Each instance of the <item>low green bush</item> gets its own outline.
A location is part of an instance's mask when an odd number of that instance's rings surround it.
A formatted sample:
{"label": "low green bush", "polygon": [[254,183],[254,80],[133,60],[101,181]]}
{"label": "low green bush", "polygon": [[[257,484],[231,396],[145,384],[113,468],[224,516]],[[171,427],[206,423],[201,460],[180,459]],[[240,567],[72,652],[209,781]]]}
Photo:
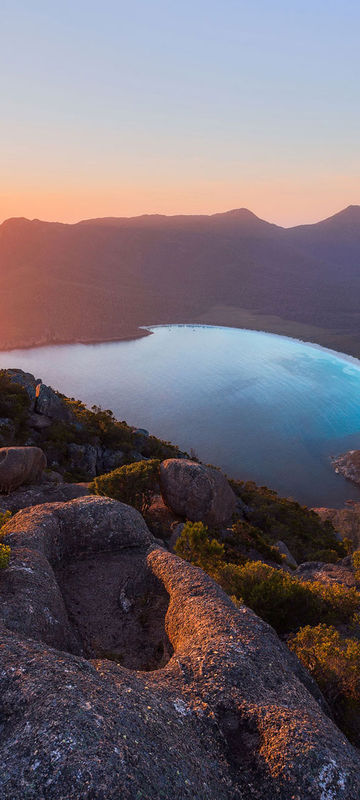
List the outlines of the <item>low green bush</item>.
{"label": "low green bush", "polygon": [[107,496],[133,506],[143,513],[145,513],[151,503],[153,494],[158,490],[159,478],[160,461],[156,459],[136,462],[131,464],[127,464],[111,472],[95,478],[90,485],[90,491],[94,494]]}
{"label": "low green bush", "polygon": [[267,560],[280,564],[284,562],[278,549],[271,544],[261,530],[256,528],[248,522],[242,519],[238,519],[233,524],[231,528],[227,530],[225,535],[222,540],[225,546],[225,562],[240,564],[247,560],[246,555],[251,549]]}
{"label": "low green bush", "polygon": [[30,406],[30,399],[24,387],[12,380],[6,370],[0,370],[0,417],[5,418],[9,418],[12,422],[15,428],[15,438],[17,443],[21,444],[26,434],[26,427],[27,413]]}
{"label": "low green bush", "polygon": [[332,710],[337,723],[357,747],[360,743],[360,641],[342,636],[334,627],[320,624],[315,627],[306,626],[290,639],[289,645],[317,682]]}
{"label": "low green bush", "polygon": [[243,501],[247,505],[246,517],[248,522],[261,531],[267,540],[274,544],[278,540],[283,540],[298,563],[311,560],[333,561],[346,555],[346,549],[342,542],[337,541],[335,531],[330,521],[322,521],[316,513],[294,501],[281,497],[274,491],[266,487],[260,487],[251,481],[245,482],[229,480],[234,491]]}
{"label": "low green bush", "polygon": [[2,533],[2,529],[6,524],[12,516],[12,513],[8,510],[4,512],[0,512],[0,569],[4,569],[8,567],[10,559],[11,552],[11,548],[4,544],[5,537]]}
{"label": "low green bush", "polygon": [[308,586],[281,570],[275,569],[263,563],[264,562],[248,562],[242,566],[231,564],[225,564],[220,567],[217,574],[218,581],[228,594],[235,597],[254,610],[254,612],[271,625],[281,634],[296,630],[302,625],[318,621],[319,615],[319,603],[315,593],[311,591]]}
{"label": "low green bush", "polygon": [[226,565],[220,569],[219,580],[227,593],[240,598],[260,616],[272,625],[279,633],[288,633],[296,630],[301,626],[320,622],[339,625],[350,622],[360,605],[360,594],[354,589],[337,584],[324,584],[319,582],[301,581],[284,571],[275,569],[260,562],[249,562],[242,567]]}
{"label": "low green bush", "polygon": [[354,568],[355,574],[355,578],[357,582],[360,582],[360,550],[356,550],[352,555],[352,563]]}
{"label": "low green bush", "polygon": [[9,521],[12,516],[12,515],[11,511],[8,510],[4,512],[0,512],[0,541],[1,539],[1,528]]}
{"label": "low green bush", "polygon": [[1,542],[0,543],[0,569],[4,569],[8,567],[10,559],[11,550],[10,547]]}
{"label": "low green bush", "polygon": [[219,543],[216,539],[212,537],[207,527],[201,522],[187,522],[184,527],[176,543],[175,548],[175,553],[188,561],[201,568],[212,575],[216,569],[220,564],[225,552],[224,545]]}

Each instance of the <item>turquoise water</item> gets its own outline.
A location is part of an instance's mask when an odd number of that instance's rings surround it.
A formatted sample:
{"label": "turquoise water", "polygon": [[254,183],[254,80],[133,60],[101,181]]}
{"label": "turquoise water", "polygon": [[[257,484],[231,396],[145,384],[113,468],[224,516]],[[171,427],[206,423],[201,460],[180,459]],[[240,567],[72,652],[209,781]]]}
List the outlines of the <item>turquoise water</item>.
{"label": "turquoise water", "polygon": [[161,326],[152,329],[153,335],[138,340],[94,345],[73,345],[55,346],[0,354],[0,367],[19,367],[34,374],[66,394],[113,410],[116,416],[177,444],[188,451],[192,448],[201,459],[220,466],[231,476],[257,481],[309,505],[341,506],[348,498],[360,499],[360,490],[335,474],[330,465],[330,457],[352,448],[360,448],[360,361],[289,338],[253,331],[215,327],[189,326]]}

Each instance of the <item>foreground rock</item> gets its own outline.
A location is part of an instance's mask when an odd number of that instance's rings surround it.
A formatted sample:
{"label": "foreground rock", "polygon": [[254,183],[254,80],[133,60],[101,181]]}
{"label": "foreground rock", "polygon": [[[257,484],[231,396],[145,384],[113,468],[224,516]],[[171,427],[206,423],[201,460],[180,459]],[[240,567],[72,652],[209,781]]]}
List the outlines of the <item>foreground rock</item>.
{"label": "foreground rock", "polygon": [[237,507],[236,498],[225,476],[217,469],[185,459],[169,459],[162,462],[160,469],[160,485],[163,498],[166,504],[176,514],[193,521],[202,521],[209,526],[221,526],[229,522]]}
{"label": "foreground rock", "polygon": [[[272,798],[283,800],[358,800],[360,793],[360,757],[321,709],[321,696],[303,669],[270,627],[245,608],[237,609],[219,587],[200,570],[157,547],[141,516],[133,509],[106,498],[85,497],[66,504],[52,504],[22,511],[5,527],[12,552],[11,567],[0,575],[1,613],[0,688],[2,711],[0,797],[15,800],[91,800],[174,800],[242,800]],[[112,650],[123,651],[123,665],[102,657],[90,661],[83,657],[112,640]],[[144,648],[149,662],[140,665]],[[92,594],[91,614],[85,613]]]}
{"label": "foreground rock", "polygon": [[25,508],[47,503],[62,502],[66,502],[81,497],[89,495],[88,483],[60,483],[58,484],[42,484],[18,489],[8,495],[0,495],[0,512],[11,511],[13,514]]}
{"label": "foreground rock", "polygon": [[24,483],[39,482],[43,472],[47,465],[46,456],[40,448],[36,447],[5,447],[0,449],[0,492],[7,492],[13,491]]}

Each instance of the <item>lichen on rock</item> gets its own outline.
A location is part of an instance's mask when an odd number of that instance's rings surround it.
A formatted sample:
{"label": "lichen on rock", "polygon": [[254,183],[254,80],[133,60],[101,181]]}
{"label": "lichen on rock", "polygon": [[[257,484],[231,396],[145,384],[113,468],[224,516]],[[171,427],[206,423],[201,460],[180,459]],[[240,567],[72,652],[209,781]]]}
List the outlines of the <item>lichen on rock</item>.
{"label": "lichen on rock", "polygon": [[[358,800],[360,793],[360,756],[321,708],[308,675],[270,627],[244,606],[238,608],[206,574],[158,546],[137,510],[105,498],[83,497],[67,503],[55,503],[23,510],[7,523],[4,534],[12,549],[12,563],[0,581],[1,610],[0,687],[2,714],[0,797],[15,800],[79,800],[125,799],[240,800],[267,798],[321,800]],[[108,612],[103,626],[108,633],[112,614],[113,634],[124,633],[128,653],[139,653],[141,630],[144,650],[160,640],[164,648],[150,664],[123,663],[111,653],[100,653],[96,658],[87,650],[90,619],[96,615],[96,602]],[[98,635],[100,617],[93,620]],[[81,579],[76,597],[76,577]]]}

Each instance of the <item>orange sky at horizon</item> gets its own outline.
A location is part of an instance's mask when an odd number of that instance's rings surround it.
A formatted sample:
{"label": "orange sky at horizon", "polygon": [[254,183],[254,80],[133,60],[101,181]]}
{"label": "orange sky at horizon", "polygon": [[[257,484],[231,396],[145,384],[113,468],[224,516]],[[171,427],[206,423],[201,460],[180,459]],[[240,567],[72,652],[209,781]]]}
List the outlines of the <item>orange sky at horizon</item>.
{"label": "orange sky at horizon", "polygon": [[331,215],[352,204],[360,204],[359,177],[325,175],[295,181],[292,175],[279,179],[256,179],[233,183],[218,180],[198,182],[194,186],[162,183],[155,187],[137,182],[119,187],[91,184],[83,186],[58,185],[55,190],[46,187],[26,186],[0,186],[0,222],[12,217],[22,217],[71,223],[90,218],[103,217],[129,217],[144,214],[210,214],[243,207],[248,208],[261,218],[285,227],[315,222]]}
{"label": "orange sky at horizon", "polygon": [[19,216],[72,223],[91,217],[140,215],[146,213],[180,214],[215,213],[245,206],[263,219],[285,226],[316,222],[360,201],[360,109],[358,98],[360,4],[352,0],[324,2],[276,0],[240,1],[184,0],[180,5],[167,0],[122,2],[86,0],[56,4],[47,1],[3,0],[0,35],[1,76],[3,80],[0,161],[0,221]]}

